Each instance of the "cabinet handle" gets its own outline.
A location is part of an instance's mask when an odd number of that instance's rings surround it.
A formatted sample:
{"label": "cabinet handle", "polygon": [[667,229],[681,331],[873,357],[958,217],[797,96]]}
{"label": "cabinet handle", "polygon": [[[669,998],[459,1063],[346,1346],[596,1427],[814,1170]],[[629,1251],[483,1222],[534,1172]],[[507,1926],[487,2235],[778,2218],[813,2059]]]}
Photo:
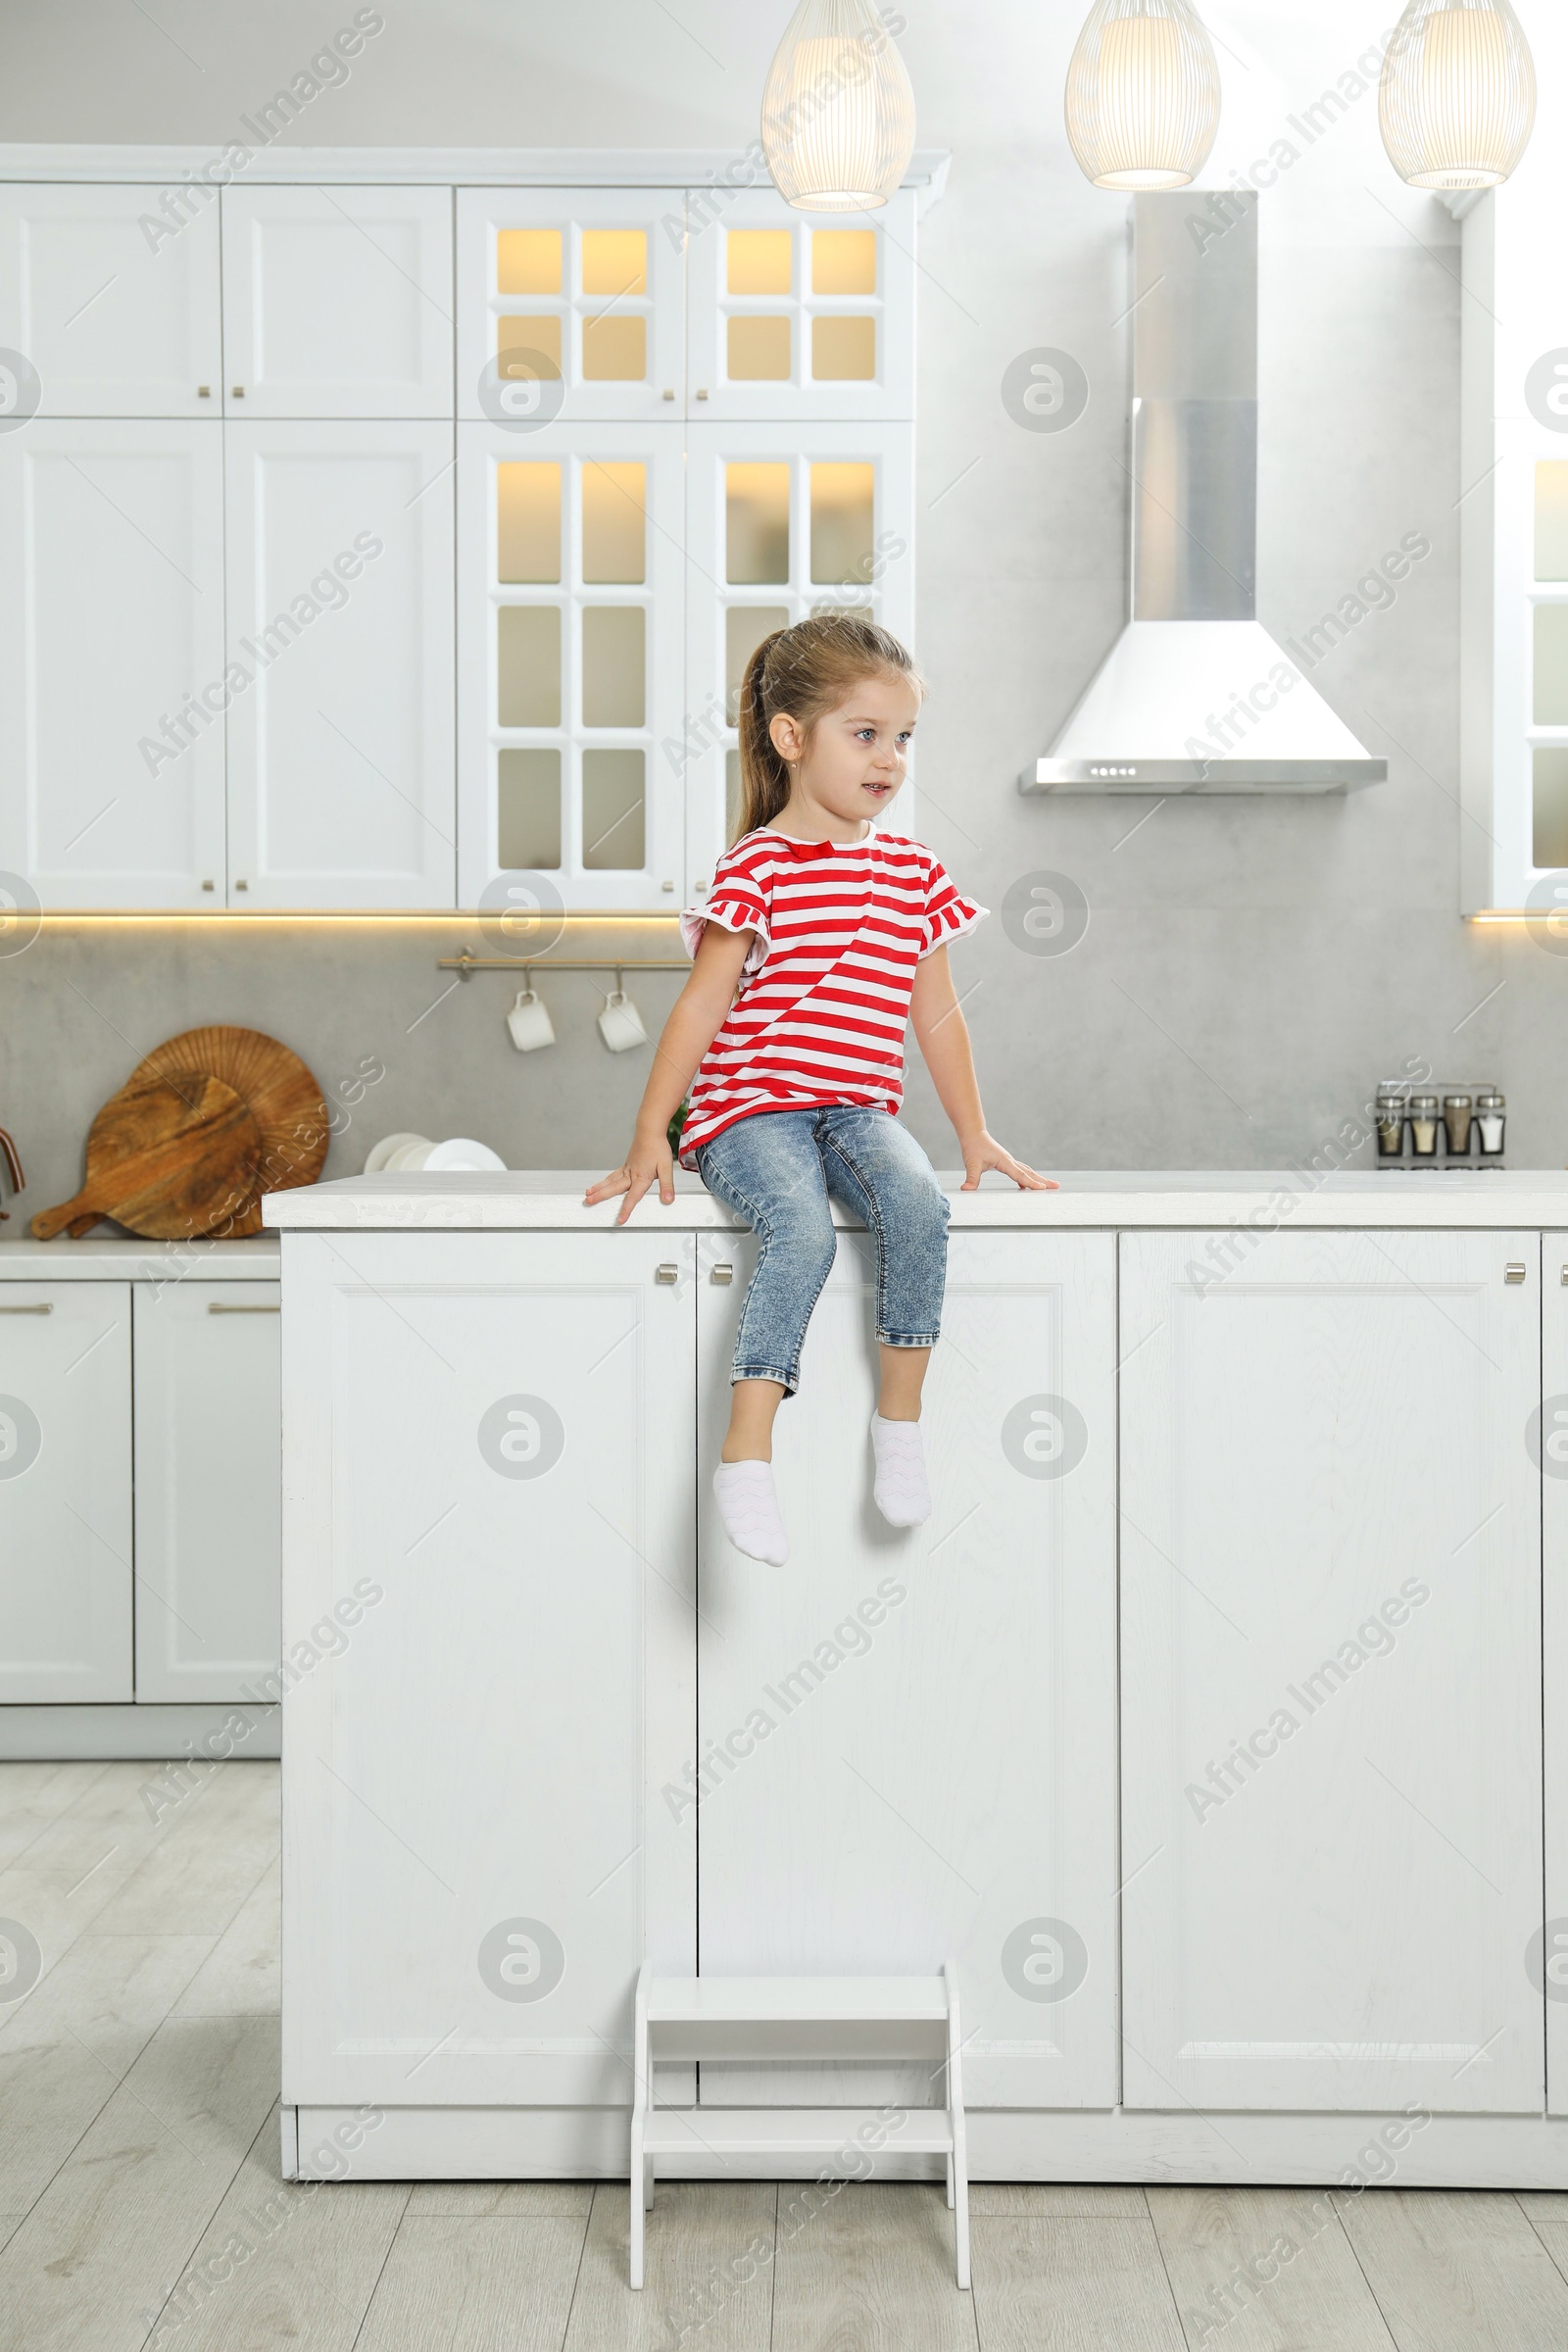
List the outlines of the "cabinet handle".
{"label": "cabinet handle", "polygon": [[675,394],[673,388],[667,388],[662,391],[662,397],[665,402],[673,402],[675,398]]}
{"label": "cabinet handle", "polygon": [[706,402],[710,396],[708,389],[698,389],[696,393],[697,400]]}
{"label": "cabinet handle", "polygon": [[728,1285],[733,1281],[734,1267],[732,1262],[720,1262],[713,1266],[710,1273],[710,1282],[719,1285]]}
{"label": "cabinet handle", "polygon": [[231,397],[236,399],[245,397],[244,386],[236,384],[231,387]]}
{"label": "cabinet handle", "polygon": [[1564,1264],[1561,1270],[1561,1282],[1563,1286],[1568,1286],[1568,1264]]}
{"label": "cabinet handle", "polygon": [[210,1315],[234,1314],[280,1314],[280,1304],[270,1304],[230,1303],[210,1301],[207,1310]]}
{"label": "cabinet handle", "polygon": [[664,1262],[656,1267],[656,1282],[662,1285],[672,1286],[678,1282],[679,1269],[676,1263]]}
{"label": "cabinet handle", "polygon": [[49,1315],[53,1310],[53,1305],[49,1302],[18,1304],[0,1303],[0,1313],[11,1314]]}
{"label": "cabinet handle", "polygon": [[199,398],[206,399],[211,397],[211,388],[207,385],[202,385],[197,388]]}
{"label": "cabinet handle", "polygon": [[1504,1267],[1504,1279],[1506,1284],[1516,1285],[1525,1283],[1527,1270],[1523,1261],[1509,1261]]}

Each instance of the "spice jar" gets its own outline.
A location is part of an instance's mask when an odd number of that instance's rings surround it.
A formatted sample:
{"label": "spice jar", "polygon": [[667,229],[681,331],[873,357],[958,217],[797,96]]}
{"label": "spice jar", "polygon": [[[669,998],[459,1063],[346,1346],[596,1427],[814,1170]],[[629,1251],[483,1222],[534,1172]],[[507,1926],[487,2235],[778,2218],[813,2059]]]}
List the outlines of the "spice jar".
{"label": "spice jar", "polygon": [[1448,1094],[1444,1097],[1443,1105],[1447,1153],[1450,1158],[1467,1157],[1469,1153],[1472,1119],[1472,1100],[1468,1094]]}
{"label": "spice jar", "polygon": [[1401,1158],[1403,1152],[1405,1104],[1403,1094],[1393,1089],[1379,1092],[1376,1099],[1375,1115],[1379,1160]]}
{"label": "spice jar", "polygon": [[1409,1112],[1413,1157],[1433,1159],[1436,1155],[1439,1121],[1439,1099],[1434,1093],[1411,1094],[1409,1101]]}
{"label": "spice jar", "polygon": [[1501,1156],[1504,1147],[1505,1115],[1505,1098],[1499,1091],[1488,1090],[1477,1095],[1475,1108],[1480,1141],[1480,1154],[1483,1160]]}

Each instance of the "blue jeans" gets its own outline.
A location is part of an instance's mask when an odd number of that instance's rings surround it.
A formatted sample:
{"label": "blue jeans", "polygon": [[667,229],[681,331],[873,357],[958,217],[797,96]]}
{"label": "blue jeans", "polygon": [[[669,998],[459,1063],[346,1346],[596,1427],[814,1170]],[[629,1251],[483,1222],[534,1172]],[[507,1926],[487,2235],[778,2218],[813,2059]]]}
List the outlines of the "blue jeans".
{"label": "blue jeans", "polygon": [[877,1249],[877,1337],[884,1346],[927,1348],[938,1338],[946,1273],[948,1201],[923,1152],[905,1127],[883,1109],[851,1104],[753,1114],[731,1124],[697,1153],[698,1170],[709,1190],[743,1218],[760,1238],[760,1255],[743,1303],[731,1380],[768,1379],[795,1393],[806,1327],[834,1261],[838,1242],[829,1207],[830,1195],[862,1220]]}

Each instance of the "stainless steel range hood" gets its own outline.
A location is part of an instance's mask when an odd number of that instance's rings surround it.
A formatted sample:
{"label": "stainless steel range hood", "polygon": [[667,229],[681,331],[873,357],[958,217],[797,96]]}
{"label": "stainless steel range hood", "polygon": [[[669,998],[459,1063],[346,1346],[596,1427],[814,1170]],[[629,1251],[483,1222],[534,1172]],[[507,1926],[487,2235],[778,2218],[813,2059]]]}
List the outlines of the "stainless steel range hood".
{"label": "stainless steel range hood", "polygon": [[1255,617],[1257,196],[1227,193],[1219,202],[1187,190],[1134,199],[1131,618],[1048,757],[1019,779],[1024,793],[1323,793],[1382,781],[1388,765],[1369,755]]}

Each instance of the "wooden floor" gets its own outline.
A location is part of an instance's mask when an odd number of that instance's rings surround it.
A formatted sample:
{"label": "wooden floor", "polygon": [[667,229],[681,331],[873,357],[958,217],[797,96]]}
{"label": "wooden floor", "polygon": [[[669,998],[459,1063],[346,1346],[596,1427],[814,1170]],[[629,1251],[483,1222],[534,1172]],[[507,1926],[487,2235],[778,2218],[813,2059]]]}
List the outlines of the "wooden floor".
{"label": "wooden floor", "polygon": [[[25,2352],[130,2352],[172,2344],[181,2352],[1561,2352],[1568,2343],[1568,2195],[1374,2190],[1320,2228],[1306,2191],[983,2185],[973,2189],[973,2295],[954,2289],[950,2220],[937,2187],[852,2184],[828,2199],[800,2183],[661,2184],[650,2224],[648,2286],[637,2296],[625,2288],[626,2188],[571,2183],[283,2184],[277,2173],[277,1778],[272,1764],[229,1763],[153,1819],[143,1793],[161,1767],[86,1764],[0,1764],[0,1918],[27,1928],[45,1956],[35,1988],[0,2006],[0,2338]],[[1258,2257],[1274,2278],[1245,2293],[1228,2283]]]}

